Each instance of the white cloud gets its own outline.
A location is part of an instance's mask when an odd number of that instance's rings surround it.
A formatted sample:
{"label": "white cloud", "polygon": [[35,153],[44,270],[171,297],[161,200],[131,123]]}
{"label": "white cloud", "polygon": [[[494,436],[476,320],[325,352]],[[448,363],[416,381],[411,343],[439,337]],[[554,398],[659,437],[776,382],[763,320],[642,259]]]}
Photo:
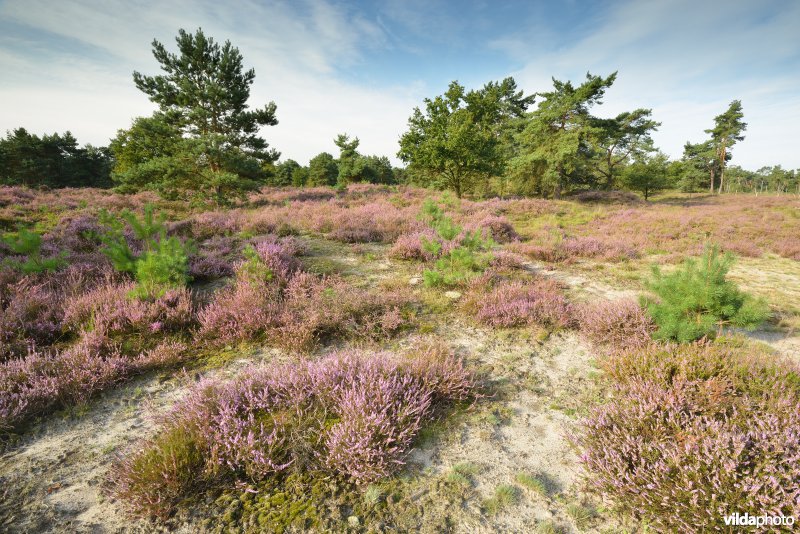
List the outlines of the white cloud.
{"label": "white cloud", "polygon": [[334,136],[345,131],[362,139],[362,152],[394,155],[397,150],[397,137],[417,100],[415,84],[390,90],[360,87],[337,80],[335,74],[338,67],[358,65],[364,48],[384,46],[387,40],[381,28],[356,13],[350,13],[322,0],[309,0],[299,7],[294,3],[245,0],[233,4],[216,2],[134,3],[122,1],[99,3],[86,1],[55,3],[40,0],[0,4],[0,16],[21,25],[71,40],[97,53],[90,58],[73,55],[64,50],[40,50],[47,59],[34,61],[17,47],[0,50],[0,66],[11,73],[0,85],[0,130],[23,126],[34,132],[72,131],[81,143],[106,144],[119,128],[127,127],[134,116],[148,115],[155,109],[144,94],[136,90],[130,77],[133,70],[154,74],[158,67],[150,52],[150,43],[154,37],[173,49],[178,27],[191,31],[200,26],[218,41],[228,39],[242,51],[246,65],[256,69],[256,77],[251,94],[251,105],[260,107],[271,100],[277,102],[279,125],[263,129],[262,135],[286,157],[304,162],[323,150],[335,153]]}

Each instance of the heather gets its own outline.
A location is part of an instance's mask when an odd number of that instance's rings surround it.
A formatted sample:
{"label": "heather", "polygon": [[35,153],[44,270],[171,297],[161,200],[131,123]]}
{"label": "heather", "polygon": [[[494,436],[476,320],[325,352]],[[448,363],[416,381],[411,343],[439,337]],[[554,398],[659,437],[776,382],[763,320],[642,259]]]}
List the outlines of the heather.
{"label": "heather", "polygon": [[0,389],[3,393],[0,397],[0,434],[19,429],[23,423],[57,409],[66,408],[86,402],[98,393],[119,383],[134,374],[160,367],[175,365],[185,358],[186,346],[179,342],[166,341],[133,357],[125,356],[118,346],[100,335],[94,334],[83,337],[79,342],[65,350],[37,351],[31,350],[26,356],[0,364]]}
{"label": "heather", "polygon": [[661,531],[679,530],[686,532],[727,531],[722,519],[733,510],[757,511],[796,516],[800,510],[797,498],[800,487],[797,461],[800,457],[798,418],[800,414],[800,371],[794,363],[774,361],[772,356],[730,343],[655,346],[614,353],[602,361],[611,382],[607,401],[593,410],[577,439],[584,452],[582,458],[589,471],[589,483],[602,494],[612,499],[621,509]]}
{"label": "heather", "polygon": [[[650,525],[670,507],[640,504],[667,494],[691,503],[673,515],[701,517],[708,500],[692,504],[677,485],[704,491],[704,460],[721,476],[732,463],[734,444],[747,443],[731,477],[751,481],[771,470],[784,487],[785,439],[775,426],[797,416],[784,392],[796,386],[763,358],[744,358],[755,349],[723,335],[737,328],[729,305],[759,303],[747,294],[765,295],[780,316],[755,332],[779,349],[791,346],[789,295],[796,293],[794,261],[771,256],[779,250],[752,243],[764,257],[751,259],[744,244],[723,239],[715,268],[705,272],[702,245],[714,225],[693,219],[694,226],[651,249],[643,242],[648,228],[595,231],[606,218],[646,213],[667,217],[663,225],[679,227],[668,215],[717,209],[777,241],[786,226],[763,227],[760,218],[792,213],[792,198],[752,198],[759,210],[736,211],[738,196],[656,197],[645,203],[602,193],[564,201],[523,198],[463,199],[421,188],[350,183],[346,187],[264,188],[226,208],[162,199],[147,193],[127,196],[105,191],[0,189],[0,224],[7,239],[0,246],[0,433],[9,454],[30,450],[14,444],[27,439],[44,444],[63,430],[105,428],[75,439],[77,454],[63,461],[73,471],[107,472],[113,456],[121,457],[106,477],[115,484],[115,500],[99,499],[91,507],[127,507],[138,516],[162,518],[164,528],[279,530],[446,530],[454,525],[501,531],[536,531],[544,502],[561,530],[594,528],[617,519],[594,499],[598,494],[620,504],[631,499],[597,485],[589,495],[573,476],[580,468],[562,437],[573,432],[599,398],[617,426],[590,434],[598,463],[612,465],[602,454],[621,454],[634,475],[603,474],[629,489],[652,484],[636,506],[648,510],[622,516]],[[652,305],[671,305],[680,321],[698,311],[717,317],[704,335],[717,340],[698,356],[693,343],[660,345],[652,337],[663,325]],[[467,410],[449,408],[477,394],[462,357],[488,378],[491,396]],[[765,491],[729,505],[758,509],[775,491]],[[645,471],[649,460],[677,469],[675,480]],[[647,284],[647,266],[660,262],[662,290]],[[442,349],[416,345],[417,332],[435,336]],[[551,488],[541,494],[521,473],[534,473]],[[77,501],[99,490],[82,486],[68,497]],[[21,501],[24,491],[9,504],[29,511],[35,500]],[[570,469],[549,469],[554,454]],[[726,500],[727,478],[713,490]],[[679,266],[665,265],[688,256],[701,256]],[[53,259],[53,268],[23,268]],[[34,483],[8,479],[10,488]],[[475,465],[465,476],[454,466]],[[171,406],[185,387],[189,395]],[[679,417],[670,409],[681,398]],[[736,246],[736,261],[724,253]],[[640,293],[644,301],[619,296]],[[63,477],[76,489],[82,482]]]}
{"label": "heather", "polygon": [[392,335],[408,322],[402,311],[408,307],[409,299],[397,293],[376,293],[357,288],[337,276],[320,276],[300,271],[299,265],[292,255],[294,251],[276,243],[262,243],[248,250],[246,259],[237,265],[234,283],[217,293],[212,301],[199,314],[200,334],[220,342],[255,340],[269,341],[292,350],[308,350],[332,338],[378,339]]}
{"label": "heather", "polygon": [[651,342],[652,335],[655,330],[655,325],[645,309],[635,300],[625,298],[611,301],[600,301],[584,304],[578,308],[577,317],[580,333],[591,342],[611,350],[615,350],[644,347]]}
{"label": "heather", "polygon": [[519,280],[494,277],[490,274],[474,283],[465,303],[465,307],[473,313],[476,320],[491,327],[503,327],[536,326],[548,329],[569,328],[574,322],[574,308],[568,301],[561,285],[551,279],[532,277]]}
{"label": "heather", "polygon": [[324,473],[363,483],[389,476],[401,467],[418,431],[451,404],[468,400],[476,395],[476,381],[457,358],[437,350],[422,351],[406,359],[387,353],[370,353],[344,350],[318,360],[254,368],[230,382],[206,381],[197,385],[165,418],[164,427],[156,436],[134,448],[115,465],[112,492],[137,514],[166,518],[176,506],[206,485],[232,482],[238,479],[257,481],[294,472]]}

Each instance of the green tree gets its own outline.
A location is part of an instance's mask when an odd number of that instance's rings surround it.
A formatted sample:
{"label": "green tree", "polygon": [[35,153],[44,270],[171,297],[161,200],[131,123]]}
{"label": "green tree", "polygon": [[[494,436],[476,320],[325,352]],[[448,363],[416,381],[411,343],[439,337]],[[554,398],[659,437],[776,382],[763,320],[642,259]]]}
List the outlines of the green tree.
{"label": "green tree", "polygon": [[743,133],[747,125],[742,121],[743,117],[742,106],[740,100],[733,100],[726,111],[715,118],[715,127],[704,131],[711,135],[711,142],[716,158],[716,164],[711,171],[710,192],[714,192],[715,172],[719,172],[719,187],[718,191],[721,195],[723,189],[726,164],[731,158],[731,149],[735,143],[744,139]]}
{"label": "green tree", "polygon": [[110,171],[112,160],[108,149],[90,146],[79,147],[76,138],[68,131],[63,134],[56,133],[40,136],[29,133],[25,128],[17,128],[0,140],[0,184],[7,185],[44,186],[56,188],[65,187],[107,187],[111,186]]}
{"label": "green tree", "polygon": [[379,184],[390,184],[394,183],[394,172],[391,163],[387,157],[372,155],[370,156],[361,156],[361,165],[362,169],[361,174],[362,181],[366,181],[370,183]]}
{"label": "green tree", "polygon": [[300,166],[294,170],[292,174],[292,185],[296,187],[303,187],[308,185],[309,177],[309,167]]}
{"label": "green tree", "polygon": [[330,154],[326,152],[322,152],[310,160],[309,165],[309,169],[308,186],[332,186],[336,184],[339,174],[339,169],[334,157]]}
{"label": "green tree", "polygon": [[[181,29],[177,38],[178,54],[171,53],[157,40],[153,40],[153,54],[165,74],[150,77],[135,71],[133,75],[135,85],[159,105],[161,116],[155,119],[162,123],[147,125],[166,133],[166,125],[177,130],[180,139],[174,147],[170,142],[176,139],[168,135],[170,143],[156,154],[158,158],[168,158],[157,165],[167,174],[154,189],[176,196],[210,195],[219,203],[225,203],[231,196],[242,197],[246,191],[257,188],[266,178],[266,169],[280,156],[258,135],[260,127],[277,124],[275,103],[271,102],[262,108],[250,110],[247,103],[255,74],[254,69],[244,70],[241,53],[227,41],[221,46],[198,29],[193,35]],[[121,170],[117,174],[123,185],[142,186],[125,182],[126,173]],[[134,161],[136,165],[153,165],[150,159]]]}
{"label": "green tree", "polygon": [[669,167],[668,157],[664,154],[659,152],[652,156],[643,155],[637,159],[631,164],[624,168],[622,172],[622,182],[625,187],[629,189],[641,192],[646,200],[654,193],[662,190],[668,188],[670,184]]}
{"label": "green tree", "polygon": [[587,164],[591,153],[589,146],[590,136],[594,133],[593,126],[594,120],[588,111],[592,106],[600,103],[606,89],[612,85],[616,78],[616,72],[605,78],[588,74],[584,83],[576,87],[569,81],[563,82],[553,78],[554,91],[539,94],[543,99],[530,115],[528,123],[518,137],[520,152],[514,161],[515,173],[533,178],[538,182],[537,187],[542,192],[549,188],[555,198],[560,198],[563,192],[569,190],[573,182]]}
{"label": "green tree", "polygon": [[524,97],[511,77],[499,83],[491,82],[479,90],[466,91],[457,81],[452,82],[445,93],[432,99],[425,99],[425,112],[416,107],[408,121],[409,130],[401,136],[398,157],[408,164],[408,171],[423,182],[440,188],[453,190],[458,197],[471,190],[477,180],[500,175],[503,171],[513,135],[508,135],[511,122],[522,116],[534,97]]}
{"label": "green tree", "polygon": [[651,133],[659,127],[660,123],[651,119],[652,112],[648,109],[638,109],[631,112],[624,112],[611,119],[595,119],[591,120],[594,133],[592,137],[596,155],[594,159],[594,168],[601,178],[599,187],[606,190],[613,188],[620,169],[633,158],[639,157],[646,153],[654,150],[652,143]]}
{"label": "green tree", "polygon": [[721,255],[716,245],[708,248],[699,260],[687,259],[682,268],[668,274],[663,274],[654,266],[653,277],[647,285],[656,298],[644,298],[643,303],[659,328],[654,336],[658,339],[670,339],[685,342],[720,333],[725,325],[753,329],[770,315],[766,303],[741,292],[735,284],[725,278],[733,262],[733,257],[728,254]]}
{"label": "green tree", "polygon": [[357,138],[350,139],[348,134],[344,133],[338,135],[334,141],[335,145],[340,149],[340,154],[337,162],[338,168],[338,175],[337,182],[341,185],[346,185],[355,181],[359,181],[363,168],[363,163],[360,155],[357,150],[361,140]]}
{"label": "green tree", "polygon": [[691,193],[702,189],[702,185],[710,175],[713,183],[713,177],[716,170],[717,161],[715,157],[713,147],[710,141],[702,143],[694,144],[687,142],[684,146],[684,151],[681,163],[681,172],[679,180],[679,185],[682,191]]}
{"label": "green tree", "polygon": [[301,167],[299,163],[292,159],[288,159],[277,164],[275,168],[275,173],[271,185],[282,186],[286,186],[293,185],[293,176],[297,169]]}

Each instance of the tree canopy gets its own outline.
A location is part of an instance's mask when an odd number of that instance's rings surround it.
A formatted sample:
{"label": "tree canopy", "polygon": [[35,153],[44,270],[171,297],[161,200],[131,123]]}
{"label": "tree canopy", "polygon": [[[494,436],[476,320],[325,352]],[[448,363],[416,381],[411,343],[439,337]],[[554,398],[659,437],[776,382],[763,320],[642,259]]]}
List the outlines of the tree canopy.
{"label": "tree canopy", "polygon": [[553,78],[553,91],[537,94],[542,98],[536,110],[532,112],[526,126],[519,136],[520,151],[514,162],[518,173],[529,176],[537,182],[536,188],[540,194],[550,190],[557,199],[581,173],[591,154],[590,137],[594,132],[596,122],[589,112],[591,107],[600,103],[605,92],[616,80],[616,72],[605,78],[587,73],[586,81],[576,88],[570,81],[563,82]]}
{"label": "tree canopy", "polygon": [[445,93],[432,99],[425,99],[425,112],[416,107],[408,121],[408,131],[401,136],[398,157],[408,164],[412,172],[418,173],[431,184],[453,190],[458,197],[471,189],[478,178],[496,176],[503,172],[506,159],[502,144],[509,139],[505,134],[512,120],[521,117],[534,97],[526,97],[519,91],[513,78],[508,78],[499,83],[489,83],[479,90],[468,91],[456,81],[452,82]]}
{"label": "tree canopy", "polygon": [[24,128],[17,128],[0,140],[0,185],[46,186],[55,188],[66,187],[109,187],[111,183],[109,175],[112,162],[108,149],[90,146],[79,147],[76,138],[68,131],[63,134],[56,133],[40,136],[30,133]]}
{"label": "tree canopy", "polygon": [[272,102],[259,109],[249,109],[248,101],[255,74],[254,69],[244,70],[242,54],[228,41],[221,45],[205,35],[200,28],[193,35],[181,29],[176,39],[178,53],[171,53],[157,40],[153,40],[153,54],[164,74],[149,76],[134,71],[134,83],[161,108],[152,118],[137,119],[129,130],[120,131],[113,144],[115,155],[120,154],[124,162],[114,170],[114,179],[128,189],[147,188],[156,190],[168,197],[201,196],[224,203],[262,185],[279,154],[259,136],[259,127],[277,124],[276,105]]}

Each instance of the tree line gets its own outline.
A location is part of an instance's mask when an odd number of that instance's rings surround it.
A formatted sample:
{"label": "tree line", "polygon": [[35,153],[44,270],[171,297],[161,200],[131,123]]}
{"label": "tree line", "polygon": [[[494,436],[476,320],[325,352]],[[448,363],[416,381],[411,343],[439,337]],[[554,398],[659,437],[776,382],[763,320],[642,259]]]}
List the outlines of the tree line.
{"label": "tree line", "polygon": [[654,146],[652,135],[660,126],[649,109],[637,109],[606,119],[592,114],[616,79],[617,72],[604,77],[588,73],[581,84],[553,79],[553,90],[526,95],[510,77],[470,91],[454,80],[443,95],[425,99],[422,107],[414,108],[399,142],[398,157],[406,166],[396,169],[387,157],[359,153],[359,139],[342,133],[333,140],[340,154],[321,152],[304,166],[291,159],[284,160],[259,134],[260,128],[278,123],[274,101],[254,110],[248,104],[255,70],[245,69],[241,53],[227,41],[221,45],[198,29],[194,34],[179,30],[176,54],[154,39],[151,49],[163,72],[152,76],[133,72],[133,83],[159,107],[150,117],[136,117],[129,128],[120,130],[107,147],[80,147],[71,133],[36,136],[19,127],[0,140],[0,184],[57,187],[115,187],[122,192],[154,190],[166,198],[204,199],[223,204],[265,185],[322,186],[345,187],[352,182],[407,183],[478,196],[528,195],[559,198],[575,191],[625,189],[640,191],[646,198],[661,190],[725,192],[771,192],[800,194],[800,171],[774,166],[752,171],[729,165],[735,145],[743,139],[746,128],[741,102],[735,99],[714,121],[704,141],[686,144],[682,158],[672,161]]}

